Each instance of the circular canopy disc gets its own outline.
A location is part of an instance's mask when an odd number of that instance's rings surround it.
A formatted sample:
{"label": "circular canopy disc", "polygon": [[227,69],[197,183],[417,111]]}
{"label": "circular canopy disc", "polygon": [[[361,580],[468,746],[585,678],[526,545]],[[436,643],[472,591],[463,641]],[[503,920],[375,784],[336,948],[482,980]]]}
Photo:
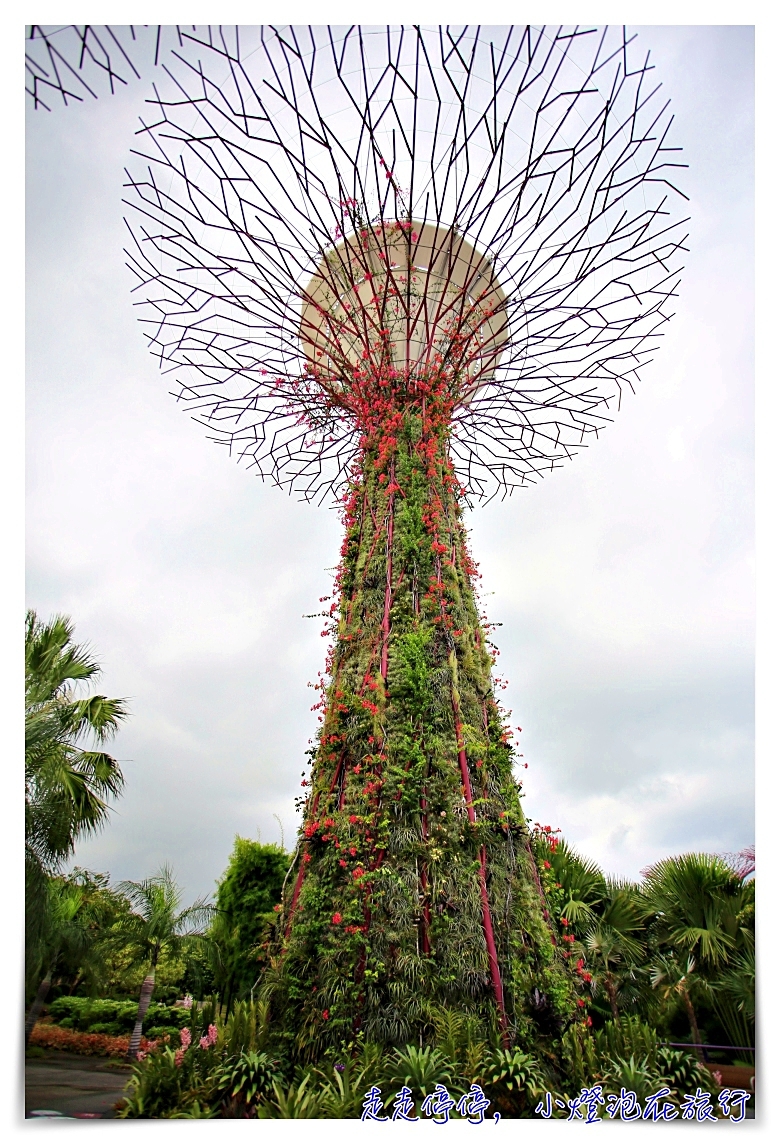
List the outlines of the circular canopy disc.
{"label": "circular canopy disc", "polygon": [[354,370],[379,357],[383,346],[389,344],[391,365],[411,378],[434,366],[437,353],[444,358],[450,352],[453,365],[460,370],[465,389],[491,380],[509,334],[504,295],[489,259],[452,229],[413,221],[405,222],[386,221],[359,229],[332,249],[322,260],[304,294],[300,326],[301,345],[308,363],[319,372],[323,370],[347,380]]}

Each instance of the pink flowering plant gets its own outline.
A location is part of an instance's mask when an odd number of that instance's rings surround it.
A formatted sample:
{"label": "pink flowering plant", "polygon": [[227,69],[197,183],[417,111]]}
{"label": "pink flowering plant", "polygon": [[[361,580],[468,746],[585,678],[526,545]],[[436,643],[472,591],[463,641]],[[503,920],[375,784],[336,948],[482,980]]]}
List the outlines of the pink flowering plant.
{"label": "pink flowering plant", "polygon": [[217,998],[201,1003],[193,1003],[188,1010],[190,1023],[179,1031],[179,1046],[170,1043],[151,1046],[137,1057],[124,1106],[118,1115],[131,1118],[212,1117],[244,1118],[255,1114],[259,1102],[272,1094],[274,1084],[282,1080],[278,1063],[265,1048],[268,1031],[268,1007],[262,1001],[237,1001],[227,1016],[220,1008]]}

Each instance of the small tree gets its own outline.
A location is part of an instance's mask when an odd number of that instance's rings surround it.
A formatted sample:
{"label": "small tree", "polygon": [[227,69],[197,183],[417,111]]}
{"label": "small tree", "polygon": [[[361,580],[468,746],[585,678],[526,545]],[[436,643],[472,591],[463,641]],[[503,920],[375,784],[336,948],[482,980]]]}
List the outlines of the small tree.
{"label": "small tree", "polygon": [[128,1061],[135,1060],[140,1044],[143,1023],[154,989],[156,967],[163,952],[176,953],[189,943],[206,939],[202,929],[212,916],[214,908],[201,898],[188,908],[180,910],[182,893],[175,881],[172,870],[165,864],[157,875],[139,882],[125,881],[119,884],[118,889],[131,902],[132,912],[114,926],[111,937],[115,943],[131,947],[136,951],[138,960],[148,965],[148,972],[141,986],[137,1016],[127,1053]]}
{"label": "small tree", "polygon": [[217,944],[219,955],[218,973],[226,1001],[232,996],[246,997],[258,977],[257,946],[260,940],[264,923],[273,916],[274,907],[280,903],[284,878],[290,864],[290,856],[277,844],[266,844],[236,836],[227,868],[218,884],[216,898],[217,912],[210,933]]}
{"label": "small tree", "polygon": [[690,954],[686,957],[678,952],[670,952],[657,957],[650,969],[650,978],[653,989],[657,990],[666,1002],[674,998],[679,998],[683,1005],[689,1022],[692,1042],[698,1059],[703,1063],[704,1055],[701,1046],[701,1037],[693,1001],[695,991],[707,987],[696,971],[696,961]]}
{"label": "small tree", "polygon": [[[715,855],[691,853],[663,860],[645,871],[644,894],[654,914],[650,936],[656,950],[651,971],[652,986],[666,999],[679,998],[685,1009],[694,1043],[701,1043],[701,1038],[696,1011],[697,997],[712,1002],[719,1019],[734,1026],[728,992],[720,986],[725,976],[752,947],[754,886],[737,873],[721,858]],[[749,995],[751,987],[749,975],[742,982],[742,992]],[[735,1037],[736,1029],[728,1034]],[[702,1058],[701,1048],[696,1053]]]}
{"label": "small tree", "polygon": [[99,960],[99,950],[96,938],[93,915],[85,888],[63,879],[47,879],[45,921],[38,934],[38,939],[34,952],[34,964],[30,963],[28,948],[28,974],[33,974],[33,981],[41,974],[37,991],[29,1011],[25,1026],[25,1047],[29,1042],[30,1036],[43,1007],[54,976],[61,961],[79,964],[80,970],[95,968],[95,962]]}

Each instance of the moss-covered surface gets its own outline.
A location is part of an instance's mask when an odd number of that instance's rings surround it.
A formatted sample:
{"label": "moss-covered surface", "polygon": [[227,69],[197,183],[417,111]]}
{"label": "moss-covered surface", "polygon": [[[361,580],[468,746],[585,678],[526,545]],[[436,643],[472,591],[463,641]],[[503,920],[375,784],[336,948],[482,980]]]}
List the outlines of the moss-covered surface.
{"label": "moss-covered surface", "polygon": [[302,829],[269,957],[266,986],[278,1029],[287,1031],[293,1053],[311,1056],[352,1040],[359,1031],[370,1041],[400,1044],[428,1039],[433,1012],[452,1008],[475,1015],[490,1038],[524,1045],[555,1037],[576,1011],[576,989],[547,920],[540,878],[513,768],[512,738],[493,693],[491,647],[480,619],[462,517],[462,496],[448,453],[450,414],[444,370],[400,394],[391,369],[389,378],[374,377],[357,414],[363,431],[361,450],[343,506],[345,536],[330,617],[335,638],[321,685],[321,726],[312,759]]}

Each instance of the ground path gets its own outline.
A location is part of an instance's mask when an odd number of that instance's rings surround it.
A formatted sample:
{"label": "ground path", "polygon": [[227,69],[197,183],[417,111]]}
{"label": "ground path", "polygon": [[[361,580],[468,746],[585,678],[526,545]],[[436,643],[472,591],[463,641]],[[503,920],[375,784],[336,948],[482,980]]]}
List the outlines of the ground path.
{"label": "ground path", "polygon": [[44,1056],[27,1057],[25,1063],[25,1115],[29,1116],[34,1110],[50,1110],[72,1116],[90,1114],[109,1119],[115,1115],[114,1107],[122,1097],[124,1088],[130,1074],[130,1067],[104,1057],[90,1057],[54,1050],[44,1050]]}

